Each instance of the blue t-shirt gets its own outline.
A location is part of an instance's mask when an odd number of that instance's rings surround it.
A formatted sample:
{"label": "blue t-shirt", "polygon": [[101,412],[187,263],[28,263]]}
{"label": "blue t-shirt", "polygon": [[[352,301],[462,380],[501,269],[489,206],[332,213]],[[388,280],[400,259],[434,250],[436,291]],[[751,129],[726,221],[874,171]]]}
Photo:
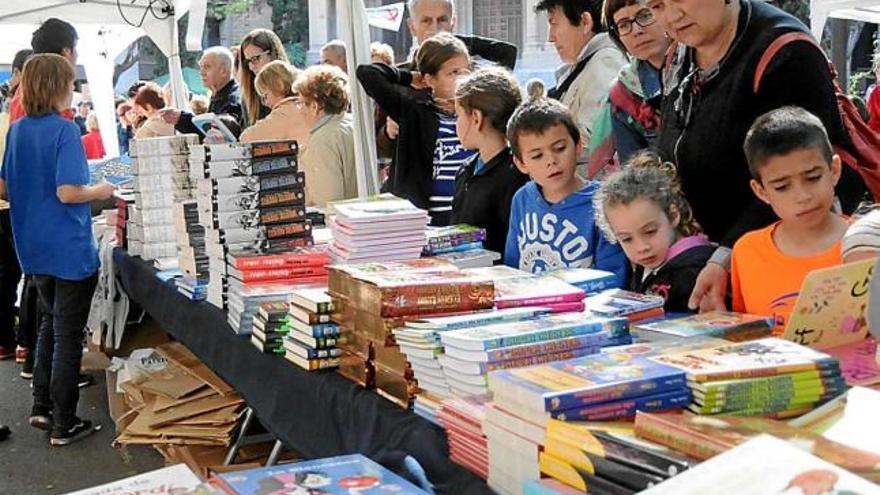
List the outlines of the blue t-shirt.
{"label": "blue t-shirt", "polygon": [[5,153],[0,175],[6,184],[16,250],[23,272],[32,275],[48,275],[67,280],[82,280],[94,274],[99,268],[98,253],[93,231],[89,204],[63,204],[57,196],[57,187],[64,185],[89,185],[90,176],[78,125],[53,113],[38,117],[25,117],[12,125],[7,137]]}
{"label": "blue t-shirt", "polygon": [[617,276],[616,287],[623,287],[627,278],[628,263],[624,253],[619,245],[610,243],[601,232],[594,220],[593,198],[600,185],[596,182],[589,182],[581,189],[556,204],[550,204],[545,200],[537,183],[530,181],[517,191],[512,200],[510,221],[504,260],[506,265],[532,273],[540,273],[565,268],[595,268],[612,272]]}
{"label": "blue t-shirt", "polygon": [[[475,152],[462,147],[456,132],[455,117],[442,113],[438,113],[439,125],[434,155],[433,181],[429,209],[434,225],[443,224],[448,224],[448,220],[451,214],[455,185],[455,178],[460,168]],[[436,221],[440,218],[446,219],[445,223]]]}

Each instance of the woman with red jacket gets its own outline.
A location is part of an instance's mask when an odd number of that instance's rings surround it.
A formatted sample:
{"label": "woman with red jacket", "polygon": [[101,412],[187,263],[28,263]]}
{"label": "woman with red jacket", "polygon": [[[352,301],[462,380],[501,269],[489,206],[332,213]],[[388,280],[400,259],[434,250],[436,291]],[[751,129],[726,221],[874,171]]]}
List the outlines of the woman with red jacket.
{"label": "woman with red jacket", "polygon": [[87,119],[87,134],[82,137],[83,146],[88,160],[102,159],[106,155],[99,128],[96,114],[90,113]]}

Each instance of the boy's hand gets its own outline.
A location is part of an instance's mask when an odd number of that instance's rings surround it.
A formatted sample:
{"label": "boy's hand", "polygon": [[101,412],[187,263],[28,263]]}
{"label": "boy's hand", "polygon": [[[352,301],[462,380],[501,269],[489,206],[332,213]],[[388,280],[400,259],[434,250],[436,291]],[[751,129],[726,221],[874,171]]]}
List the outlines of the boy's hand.
{"label": "boy's hand", "polygon": [[720,264],[710,262],[703,269],[698,276],[691,296],[688,305],[691,310],[699,310],[700,312],[715,311],[715,310],[722,311],[726,310],[725,299],[729,274]]}
{"label": "boy's hand", "polygon": [[116,188],[108,182],[103,181],[95,185],[95,191],[96,199],[102,200],[106,200],[113,197]]}

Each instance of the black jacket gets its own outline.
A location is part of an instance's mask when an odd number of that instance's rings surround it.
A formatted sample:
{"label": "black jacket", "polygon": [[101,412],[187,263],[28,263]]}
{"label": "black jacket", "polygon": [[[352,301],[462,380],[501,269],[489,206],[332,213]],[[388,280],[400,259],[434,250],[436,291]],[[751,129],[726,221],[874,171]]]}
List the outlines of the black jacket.
{"label": "black jacket", "polygon": [[[209,104],[208,112],[218,115],[227,114],[235,118],[239,125],[243,130],[244,124],[242,107],[239,84],[233,79],[213,95]],[[181,112],[181,116],[175,128],[179,132],[183,134],[191,134],[202,135],[192,122],[193,114],[186,112]]]}
{"label": "black jacket", "polygon": [[[674,62],[664,70],[664,97],[661,110],[662,118],[658,147],[663,159],[676,163],[685,196],[691,204],[695,217],[711,240],[729,247],[745,232],[769,225],[775,218],[770,208],[756,198],[749,187],[750,176],[743,148],[746,132],[757,117],[771,110],[787,105],[800,106],[817,115],[826,126],[832,143],[849,146],[850,140],[843,129],[825,56],[813,46],[804,42],[788,45],[776,55],[764,74],[759,92],[754,94],[753,81],[757,64],[769,45],[781,34],[794,31],[809,31],[800,21],[763,1],[740,0],[741,8],[736,39],[714,75],[709,77],[696,89],[682,89],[698,86],[681,84],[695,69],[692,49],[679,49]],[[867,189],[856,172],[844,166],[844,174],[838,187],[846,211],[853,209]]]}
{"label": "black jacket", "polygon": [[693,247],[679,254],[668,261],[655,272],[650,274],[643,280],[644,267],[636,266],[629,280],[628,290],[646,294],[655,294],[664,297],[665,301],[664,309],[667,313],[676,312],[690,312],[688,302],[694,287],[697,276],[704,267],[715,250],[715,245],[705,244]]}
{"label": "black jacket", "polygon": [[510,149],[506,148],[490,160],[479,174],[473,174],[479,155],[475,155],[461,168],[456,177],[451,220],[452,224],[468,224],[487,229],[487,237],[484,244],[487,249],[501,253],[503,259],[509,224],[511,202],[514,194],[529,180],[528,176],[520,172],[513,162],[513,157]]}

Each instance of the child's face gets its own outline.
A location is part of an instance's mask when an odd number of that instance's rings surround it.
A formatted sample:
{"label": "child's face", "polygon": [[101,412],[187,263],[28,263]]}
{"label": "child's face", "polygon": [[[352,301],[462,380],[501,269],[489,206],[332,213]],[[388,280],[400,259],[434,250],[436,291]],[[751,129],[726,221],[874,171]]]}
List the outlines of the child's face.
{"label": "child's face", "polygon": [[517,137],[519,150],[521,156],[514,159],[519,170],[528,175],[542,188],[545,198],[552,203],[565,198],[580,187],[580,183],[575,174],[578,157],[583,147],[581,141],[575,142],[565,126],[560,123],[547,128],[543,133],[533,133],[529,132],[519,133]]}
{"label": "child's face", "polygon": [[458,138],[464,148],[472,150],[478,148],[479,127],[482,120],[482,115],[478,110],[472,111],[467,110],[456,100],[455,104],[456,122],[456,130]]}
{"label": "child's face", "polygon": [[451,58],[442,64],[439,71],[435,74],[425,76],[426,83],[432,90],[435,99],[439,99],[450,100],[454,98],[456,88],[459,79],[469,74],[470,70],[470,58],[464,55],[459,55]]}
{"label": "child's face", "polygon": [[676,212],[671,219],[655,202],[645,198],[639,198],[628,204],[617,204],[605,207],[604,211],[606,219],[626,255],[631,262],[649,269],[657,268],[665,262],[668,251],[678,236],[676,229],[679,222],[679,216]]}
{"label": "child's face", "polygon": [[754,192],[761,200],[770,205],[781,221],[806,228],[816,227],[826,220],[834,201],[835,192],[834,188],[840,176],[841,168],[840,158],[835,155],[830,166],[826,161],[819,150],[811,148],[792,151],[786,155],[774,156],[766,159],[759,167],[760,182],[752,179],[751,185]]}

